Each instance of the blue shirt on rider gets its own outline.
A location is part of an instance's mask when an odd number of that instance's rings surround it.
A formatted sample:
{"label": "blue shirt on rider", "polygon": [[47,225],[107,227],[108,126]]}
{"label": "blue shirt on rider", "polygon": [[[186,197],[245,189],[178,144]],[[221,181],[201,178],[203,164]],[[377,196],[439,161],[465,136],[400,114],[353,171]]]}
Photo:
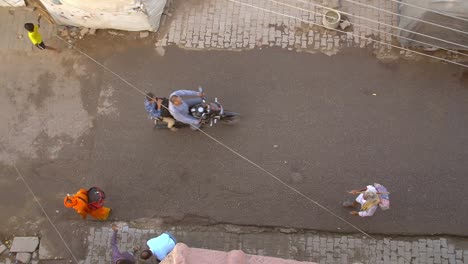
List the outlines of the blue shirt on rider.
{"label": "blue shirt on rider", "polygon": [[160,118],[161,116],[161,110],[158,110],[156,106],[157,106],[156,102],[149,101],[145,99],[144,106],[145,104],[145,108],[148,113],[150,118]]}
{"label": "blue shirt on rider", "polygon": [[198,125],[200,124],[200,120],[190,115],[189,110],[189,105],[186,101],[194,103],[198,103],[202,101],[200,97],[199,99],[199,93],[195,91],[185,90],[179,90],[174,92],[169,96],[171,97],[174,95],[181,97],[198,97],[197,99],[182,100],[182,104],[178,106],[176,106],[171,102],[169,102],[169,110],[172,116],[177,120],[183,123],[194,125]]}

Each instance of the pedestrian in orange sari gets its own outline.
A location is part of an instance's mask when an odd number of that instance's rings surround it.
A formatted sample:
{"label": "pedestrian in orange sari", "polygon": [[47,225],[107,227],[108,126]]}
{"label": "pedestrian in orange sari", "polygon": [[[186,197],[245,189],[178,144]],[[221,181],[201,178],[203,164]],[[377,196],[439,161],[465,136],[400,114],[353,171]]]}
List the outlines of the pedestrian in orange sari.
{"label": "pedestrian in orange sari", "polygon": [[69,208],[73,208],[78,214],[80,214],[83,219],[87,219],[86,218],[88,214],[95,218],[99,220],[106,220],[108,217],[111,209],[103,206],[99,208],[94,208],[89,206],[88,201],[88,192],[84,189],[80,189],[75,195],[71,196],[67,195],[64,199],[64,203],[65,207]]}

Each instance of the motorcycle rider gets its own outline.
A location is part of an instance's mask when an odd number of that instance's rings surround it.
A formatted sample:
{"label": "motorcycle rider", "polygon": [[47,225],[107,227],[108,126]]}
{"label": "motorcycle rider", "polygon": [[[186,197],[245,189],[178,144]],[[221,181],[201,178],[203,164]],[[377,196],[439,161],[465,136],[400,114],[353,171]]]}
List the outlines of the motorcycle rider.
{"label": "motorcycle rider", "polygon": [[153,93],[146,93],[145,108],[148,113],[150,118],[153,119],[157,120],[161,120],[166,123],[167,123],[167,127],[172,131],[176,131],[178,130],[175,126],[174,128],[175,121],[173,117],[171,115],[168,110],[168,100],[164,98],[165,99],[155,97]]}
{"label": "motorcycle rider", "polygon": [[169,111],[176,120],[186,124],[189,124],[193,130],[199,129],[201,125],[201,119],[196,118],[191,115],[188,109],[193,106],[202,102],[202,98],[205,94],[201,92],[192,91],[188,90],[179,90],[172,93],[169,98]]}

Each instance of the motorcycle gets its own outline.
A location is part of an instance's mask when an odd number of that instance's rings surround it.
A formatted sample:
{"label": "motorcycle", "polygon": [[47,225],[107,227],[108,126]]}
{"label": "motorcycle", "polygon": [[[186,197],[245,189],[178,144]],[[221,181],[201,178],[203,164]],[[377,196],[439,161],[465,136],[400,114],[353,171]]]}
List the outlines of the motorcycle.
{"label": "motorcycle", "polygon": [[[225,110],[221,103],[219,103],[218,98],[215,98],[214,101],[208,101],[203,95],[202,102],[196,105],[189,107],[189,111],[192,116],[198,119],[202,119],[202,125],[208,124],[210,127],[219,122],[225,124],[234,124],[239,120],[240,114],[235,112]],[[159,119],[155,119],[155,128],[167,128],[167,123],[166,123]],[[176,120],[175,127],[179,128],[184,127],[189,125],[180,122]],[[199,92],[203,94],[203,89],[199,86]]]}

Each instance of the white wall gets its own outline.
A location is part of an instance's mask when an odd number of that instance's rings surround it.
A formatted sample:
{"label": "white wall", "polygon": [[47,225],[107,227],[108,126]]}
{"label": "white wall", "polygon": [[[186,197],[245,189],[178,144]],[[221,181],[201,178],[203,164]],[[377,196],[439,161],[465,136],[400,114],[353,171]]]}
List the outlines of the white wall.
{"label": "white wall", "polygon": [[41,1],[58,24],[101,29],[114,29],[130,31],[143,31],[141,30],[155,31],[158,29],[160,19],[167,0],[41,0]]}
{"label": "white wall", "polygon": [[13,7],[25,6],[25,4],[24,0],[0,0],[0,6],[6,7],[10,7],[15,6]]}

